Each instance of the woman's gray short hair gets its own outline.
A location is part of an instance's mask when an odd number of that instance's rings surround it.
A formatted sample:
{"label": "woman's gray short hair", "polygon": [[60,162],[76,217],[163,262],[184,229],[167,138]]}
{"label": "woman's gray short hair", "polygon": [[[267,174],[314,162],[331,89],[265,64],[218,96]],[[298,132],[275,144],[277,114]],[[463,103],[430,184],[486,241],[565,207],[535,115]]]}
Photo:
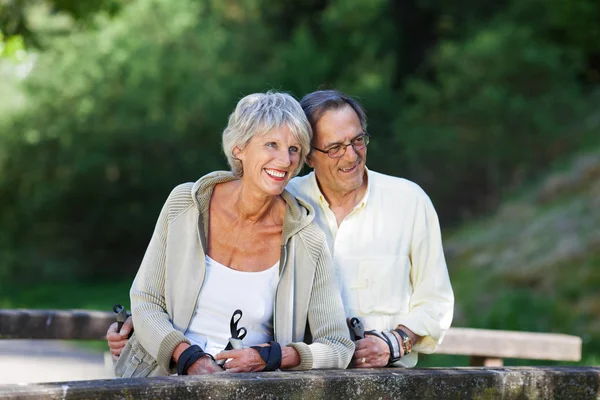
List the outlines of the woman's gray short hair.
{"label": "woman's gray short hair", "polygon": [[299,173],[310,150],[310,144],[312,137],[312,130],[309,122],[300,104],[289,94],[270,91],[266,93],[255,93],[246,96],[239,101],[234,111],[229,118],[228,124],[223,133],[222,144],[224,153],[233,173],[240,178],[243,174],[242,162],[233,155],[234,148],[243,149],[253,137],[271,132],[271,131],[285,127],[289,129],[293,136],[299,143],[301,147],[299,164],[292,177]]}

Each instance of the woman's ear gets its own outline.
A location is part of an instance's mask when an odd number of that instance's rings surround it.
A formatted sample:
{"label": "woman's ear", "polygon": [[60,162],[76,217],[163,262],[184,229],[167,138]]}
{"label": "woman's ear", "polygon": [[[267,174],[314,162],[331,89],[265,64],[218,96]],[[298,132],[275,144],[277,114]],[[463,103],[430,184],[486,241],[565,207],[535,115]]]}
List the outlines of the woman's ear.
{"label": "woman's ear", "polygon": [[236,159],[241,161],[243,158],[243,154],[242,150],[238,147],[237,146],[233,148],[232,153],[233,157]]}

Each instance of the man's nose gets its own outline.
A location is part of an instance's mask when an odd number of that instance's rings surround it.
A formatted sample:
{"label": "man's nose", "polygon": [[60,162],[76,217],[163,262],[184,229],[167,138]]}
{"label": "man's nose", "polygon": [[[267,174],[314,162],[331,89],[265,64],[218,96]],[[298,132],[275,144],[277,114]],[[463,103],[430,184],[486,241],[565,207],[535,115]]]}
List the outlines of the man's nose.
{"label": "man's nose", "polygon": [[350,145],[346,147],[346,151],[343,157],[345,159],[349,161],[354,161],[358,158],[358,154],[357,152],[352,145]]}

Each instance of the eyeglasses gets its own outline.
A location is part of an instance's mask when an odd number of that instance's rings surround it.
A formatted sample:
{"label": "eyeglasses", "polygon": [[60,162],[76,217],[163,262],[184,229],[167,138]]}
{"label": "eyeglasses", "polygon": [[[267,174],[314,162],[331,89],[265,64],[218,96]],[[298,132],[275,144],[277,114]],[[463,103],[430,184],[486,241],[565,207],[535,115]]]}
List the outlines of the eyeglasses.
{"label": "eyeglasses", "polygon": [[351,140],[349,144],[337,144],[331,147],[327,150],[324,150],[311,146],[313,149],[326,154],[331,158],[340,158],[344,156],[346,152],[347,146],[352,146],[354,149],[356,151],[364,149],[369,143],[370,134],[366,133],[358,136]]}

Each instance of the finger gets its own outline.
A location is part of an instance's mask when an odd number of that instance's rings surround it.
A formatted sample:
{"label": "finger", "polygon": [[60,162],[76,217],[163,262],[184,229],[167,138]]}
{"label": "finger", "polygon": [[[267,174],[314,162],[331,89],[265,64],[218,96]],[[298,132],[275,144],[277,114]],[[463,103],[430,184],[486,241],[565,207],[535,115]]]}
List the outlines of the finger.
{"label": "finger", "polygon": [[242,367],[242,364],[235,359],[231,359],[231,360],[227,362],[222,366],[224,370],[228,371],[226,370],[234,369]]}
{"label": "finger", "polygon": [[113,340],[109,340],[108,343],[108,347],[111,349],[121,349],[125,347],[128,341],[127,339],[123,340],[119,340],[117,341]]}
{"label": "finger", "polygon": [[118,333],[114,332],[112,333],[107,333],[106,338],[110,345],[111,342],[117,342],[123,340],[123,339]]}
{"label": "finger", "polygon": [[117,333],[117,329],[118,325],[117,322],[115,322],[110,325],[108,330],[107,331],[107,337],[110,334],[114,333],[115,334]]}
{"label": "finger", "polygon": [[119,358],[118,355],[114,355],[113,353],[112,357],[114,362],[118,361]]}
{"label": "finger", "polygon": [[368,358],[376,355],[376,353],[374,353],[368,349],[363,349],[355,351],[353,358],[356,359],[360,359],[364,357],[366,357]]}
{"label": "finger", "polygon": [[215,356],[215,359],[218,360],[232,358],[236,358],[240,357],[244,354],[246,349],[235,349],[233,350],[223,351],[219,353]]}
{"label": "finger", "polygon": [[116,350],[112,350],[111,348],[110,353],[111,354],[118,359],[121,354],[122,350],[120,349]]}
{"label": "finger", "polygon": [[356,350],[368,348],[371,344],[371,341],[368,339],[362,339],[355,342]]}
{"label": "finger", "polygon": [[129,332],[132,332],[133,328],[133,321],[131,316],[130,315],[124,323],[119,333],[120,333],[121,336],[126,338],[129,334]]}

